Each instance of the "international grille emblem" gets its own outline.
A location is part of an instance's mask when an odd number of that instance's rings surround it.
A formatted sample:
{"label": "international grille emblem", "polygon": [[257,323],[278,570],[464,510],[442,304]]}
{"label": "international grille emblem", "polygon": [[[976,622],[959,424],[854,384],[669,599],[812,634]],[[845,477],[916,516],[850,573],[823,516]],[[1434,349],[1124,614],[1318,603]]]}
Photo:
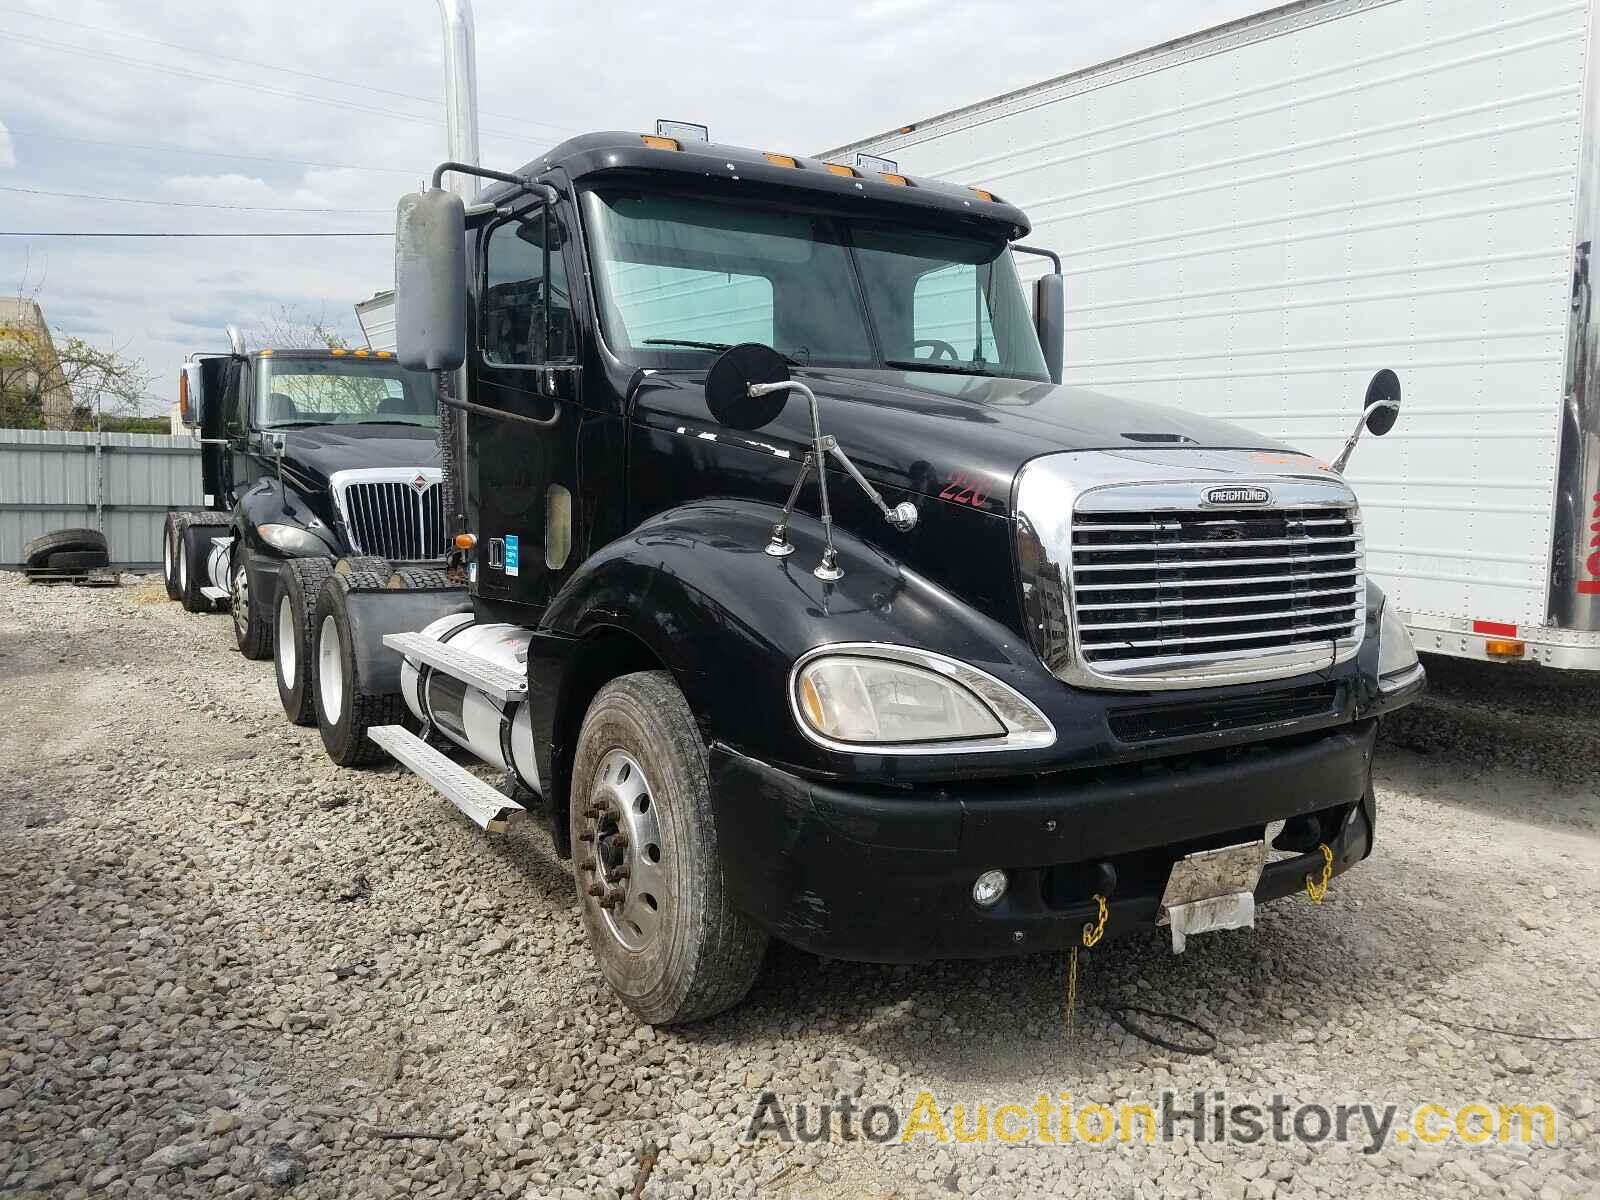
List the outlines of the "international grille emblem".
{"label": "international grille emblem", "polygon": [[429,486],[429,480],[420,473],[411,480],[411,485],[419,495],[426,491]]}
{"label": "international grille emblem", "polygon": [[1213,487],[1205,492],[1203,498],[1207,505],[1262,505],[1270,503],[1272,498],[1271,493],[1264,488],[1248,486]]}

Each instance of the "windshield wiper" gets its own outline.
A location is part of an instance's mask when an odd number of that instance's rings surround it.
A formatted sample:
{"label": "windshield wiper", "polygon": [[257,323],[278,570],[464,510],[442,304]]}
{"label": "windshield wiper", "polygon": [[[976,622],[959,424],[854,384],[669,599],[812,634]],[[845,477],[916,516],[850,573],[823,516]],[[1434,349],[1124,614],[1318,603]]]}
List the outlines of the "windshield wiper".
{"label": "windshield wiper", "polygon": [[434,427],[425,417],[414,421],[387,419],[348,421],[339,423],[354,425],[399,426],[426,428]]}
{"label": "windshield wiper", "polygon": [[980,363],[938,362],[930,360],[904,360],[886,359],[882,361],[886,367],[986,377],[996,377],[994,372],[980,369],[988,364]]}
{"label": "windshield wiper", "polygon": [[[721,352],[732,348],[732,344],[725,343],[672,338],[648,338],[641,341],[641,345],[675,346],[716,351]],[[777,351],[790,366],[805,366],[786,353]]]}

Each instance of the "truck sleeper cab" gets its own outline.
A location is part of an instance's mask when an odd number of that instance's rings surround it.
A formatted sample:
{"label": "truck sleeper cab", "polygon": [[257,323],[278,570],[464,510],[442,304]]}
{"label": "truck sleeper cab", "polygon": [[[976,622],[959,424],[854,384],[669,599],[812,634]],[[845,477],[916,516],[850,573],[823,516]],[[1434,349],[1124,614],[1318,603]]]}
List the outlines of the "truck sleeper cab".
{"label": "truck sleeper cab", "polygon": [[[1058,385],[1060,336],[1045,283],[1030,317],[1012,255],[1029,228],[1025,214],[988,192],[740,148],[617,133],[575,138],[483,193],[470,209],[437,188],[402,199],[397,226],[397,323],[401,361],[434,371],[465,367],[467,392],[444,409],[460,421],[469,611],[401,621],[375,593],[326,651],[381,642],[405,660],[389,670],[423,736],[392,723],[362,730],[488,828],[500,827],[532,793],[573,873],[588,937],[610,985],[648,1022],[691,1021],[735,1004],[751,984],[769,936],[833,957],[885,962],[1066,948],[1105,905],[1108,934],[1170,921],[1174,938],[1252,920],[1254,903],[1300,890],[1308,875],[1338,874],[1371,853],[1376,823],[1370,770],[1378,715],[1416,697],[1423,670],[1363,569],[1360,509],[1340,476],[1300,453],[1230,425]],[[506,774],[500,789],[437,752],[440,738]],[[1239,877],[1206,890],[1216,861]],[[343,670],[378,669],[355,650]]]}
{"label": "truck sleeper cab", "polygon": [[312,593],[340,559],[371,567],[410,562],[443,564],[446,527],[439,492],[438,416],[430,376],[401,367],[389,351],[267,348],[247,352],[236,330],[229,330],[235,351],[225,355],[191,356],[180,375],[180,404],[186,423],[201,434],[204,512],[169,514],[163,562],[169,594],[194,612],[229,605],[238,649],[252,659],[276,654],[281,694],[294,690],[309,699],[303,676],[315,667],[303,650],[303,637],[281,577]]}

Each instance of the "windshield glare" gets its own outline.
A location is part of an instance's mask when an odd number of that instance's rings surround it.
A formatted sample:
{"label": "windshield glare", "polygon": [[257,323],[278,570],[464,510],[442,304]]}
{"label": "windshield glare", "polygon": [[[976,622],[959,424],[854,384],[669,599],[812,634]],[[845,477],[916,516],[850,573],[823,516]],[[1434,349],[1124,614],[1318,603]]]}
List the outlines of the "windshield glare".
{"label": "windshield glare", "polygon": [[637,190],[600,189],[585,194],[605,336],[614,351],[635,364],[659,368],[699,366],[719,347],[753,341],[772,346],[802,366],[907,367],[1044,381],[1049,378],[1006,242],[841,217]]}
{"label": "windshield glare", "polygon": [[404,369],[392,360],[328,359],[275,356],[258,358],[257,415],[259,426],[265,429],[340,424],[400,424],[437,427],[437,409],[429,375]]}

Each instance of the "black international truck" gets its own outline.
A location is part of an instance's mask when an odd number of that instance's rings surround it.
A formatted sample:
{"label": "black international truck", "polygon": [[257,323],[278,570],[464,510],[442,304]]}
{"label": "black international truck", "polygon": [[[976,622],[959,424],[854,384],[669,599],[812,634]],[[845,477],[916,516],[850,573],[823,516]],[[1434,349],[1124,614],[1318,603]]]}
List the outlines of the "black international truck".
{"label": "black international truck", "polygon": [[[314,612],[318,718],[330,749],[379,745],[490,830],[536,802],[572,873],[590,943],[610,986],[647,1022],[692,1021],[737,1003],[753,981],[769,937],[841,959],[891,961],[1048,951],[1163,923],[1174,939],[1253,923],[1255,904],[1321,886],[1372,852],[1376,818],[1371,768],[1379,715],[1416,697],[1424,677],[1408,636],[1364,574],[1361,513],[1337,470],[1244,429],[1060,384],[1063,279],[1046,273],[1029,306],[1016,264],[1029,219],[991,192],[847,165],[656,135],[603,133],[574,138],[513,174],[443,164],[430,190],[403,198],[397,217],[397,351],[403,365],[441,375],[445,518],[463,590],[357,572],[325,581]],[[469,206],[439,185],[452,169],[495,181]],[[1359,414],[1376,434],[1394,422],[1397,388]],[[471,773],[439,748],[463,748],[490,769]]]}
{"label": "black international truck", "polygon": [[280,693],[291,718],[308,723],[314,718],[305,650],[310,607],[323,578],[336,571],[443,565],[446,535],[441,503],[437,405],[430,375],[401,367],[390,352],[364,349],[247,349],[237,329],[229,327],[231,353],[190,356],[179,375],[180,410],[185,424],[200,434],[204,511],[168,514],[164,538],[163,573],[168,595],[195,613],[230,607],[238,648],[248,658],[276,657]]}

